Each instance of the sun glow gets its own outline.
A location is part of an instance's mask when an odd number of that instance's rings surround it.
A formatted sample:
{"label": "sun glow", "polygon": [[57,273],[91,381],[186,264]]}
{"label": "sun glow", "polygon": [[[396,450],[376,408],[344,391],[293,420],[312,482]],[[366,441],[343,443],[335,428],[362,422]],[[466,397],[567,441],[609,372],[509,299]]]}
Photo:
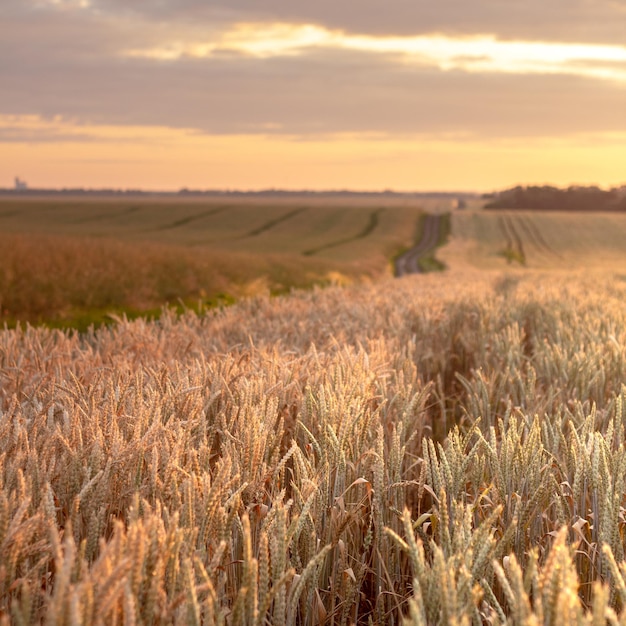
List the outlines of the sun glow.
{"label": "sun glow", "polygon": [[87,9],[91,8],[92,0],[40,0],[34,5],[40,8],[50,8],[60,10],[74,10]]}
{"label": "sun glow", "polygon": [[[78,124],[62,119],[47,120],[34,116],[0,116],[0,134],[11,141],[0,141],[0,171],[23,175],[34,187],[142,187],[147,189],[210,188],[230,188],[247,189],[278,187],[289,189],[319,189],[346,188],[370,190],[389,188],[400,190],[482,190],[500,188],[524,181],[548,181],[559,185],[596,183],[605,186],[624,184],[623,164],[626,160],[626,134],[618,134],[553,138],[522,138],[514,140],[484,140],[451,136],[358,134],[340,133],[304,141],[281,135],[204,135],[192,129],[178,129],[156,126],[99,126]],[[11,180],[0,181],[0,187],[10,185]]]}
{"label": "sun glow", "polygon": [[355,35],[310,24],[258,24],[246,23],[236,25],[211,41],[204,42],[179,40],[154,47],[124,50],[125,56],[171,61],[186,58],[209,58],[231,53],[263,58],[301,55],[324,49],[354,51],[384,55],[397,62],[436,67],[444,71],[458,70],[475,73],[490,72],[529,74],[568,74],[621,82],[626,82],[626,46],[526,41],[503,41],[490,34],[465,37],[454,37],[438,34],[403,37],[378,37],[367,35]]}

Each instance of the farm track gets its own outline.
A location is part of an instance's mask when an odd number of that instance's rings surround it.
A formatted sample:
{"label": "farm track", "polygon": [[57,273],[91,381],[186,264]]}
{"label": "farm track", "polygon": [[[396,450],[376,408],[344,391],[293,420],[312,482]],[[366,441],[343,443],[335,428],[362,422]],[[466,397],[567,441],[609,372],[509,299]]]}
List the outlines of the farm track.
{"label": "farm track", "polygon": [[109,213],[111,212],[100,213],[96,215],[83,217],[75,220],[71,223],[76,224],[88,223],[105,220],[113,218],[113,219],[129,215],[138,211],[143,207],[137,206],[133,206],[114,214]]}
{"label": "farm track", "polygon": [[260,235],[283,223],[308,210],[305,206],[291,211],[279,217],[269,221],[257,228],[237,238],[238,239],[243,239]]}
{"label": "farm track", "polygon": [[409,274],[422,272],[419,265],[420,259],[428,253],[434,251],[439,243],[442,217],[437,215],[427,214],[424,219],[423,231],[421,239],[415,246],[398,257],[395,261],[395,273],[397,277]]}
{"label": "farm track", "polygon": [[213,209],[182,218],[170,223],[150,229],[153,231],[162,231],[175,229],[186,225],[204,218],[212,216],[224,211],[229,207],[218,207],[220,208]]}
{"label": "farm track", "polygon": [[381,208],[374,211],[370,214],[368,223],[364,229],[355,236],[335,241],[328,244],[304,251],[302,254],[305,256],[312,256],[322,251],[350,243],[367,237],[375,231],[379,224],[379,215],[387,209]]}

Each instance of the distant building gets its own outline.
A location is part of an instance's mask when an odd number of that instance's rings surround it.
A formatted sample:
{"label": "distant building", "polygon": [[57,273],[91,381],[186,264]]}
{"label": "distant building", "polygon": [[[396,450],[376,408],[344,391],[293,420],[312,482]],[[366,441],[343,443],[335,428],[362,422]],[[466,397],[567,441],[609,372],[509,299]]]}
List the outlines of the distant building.
{"label": "distant building", "polygon": [[15,182],[14,187],[16,191],[23,191],[28,189],[28,186],[26,182],[22,180],[18,177],[15,177]]}

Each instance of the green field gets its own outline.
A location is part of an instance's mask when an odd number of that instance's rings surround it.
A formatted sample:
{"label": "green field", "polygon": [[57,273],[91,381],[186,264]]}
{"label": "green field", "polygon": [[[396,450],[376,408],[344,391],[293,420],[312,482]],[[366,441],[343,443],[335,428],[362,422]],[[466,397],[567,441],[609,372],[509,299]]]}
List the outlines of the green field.
{"label": "green field", "polygon": [[124,200],[91,199],[86,201],[71,199],[59,200],[5,200],[0,203],[0,231],[6,233],[38,233],[105,238],[127,241],[146,241],[191,247],[243,252],[256,254],[279,253],[306,255],[338,261],[358,262],[391,257],[398,248],[412,243],[422,210],[417,203],[407,206],[380,203],[363,206],[340,199],[321,202],[313,200],[292,201],[197,199],[175,201],[138,199]]}

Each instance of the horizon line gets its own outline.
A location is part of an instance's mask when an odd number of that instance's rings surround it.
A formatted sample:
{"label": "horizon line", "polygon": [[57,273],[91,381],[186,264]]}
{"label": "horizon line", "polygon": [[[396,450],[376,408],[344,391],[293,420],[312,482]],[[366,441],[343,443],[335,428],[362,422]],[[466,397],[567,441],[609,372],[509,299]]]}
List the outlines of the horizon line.
{"label": "horizon line", "polygon": [[191,189],[184,187],[177,190],[159,190],[140,188],[115,188],[111,187],[95,188],[73,187],[50,188],[42,187],[29,187],[22,189],[18,189],[11,187],[0,187],[0,194],[25,196],[26,195],[40,195],[45,193],[63,195],[79,194],[134,195],[165,195],[170,196],[213,195],[337,195],[372,196],[384,195],[393,196],[478,196],[492,192],[461,190],[451,191],[439,190],[417,191],[399,191],[391,189],[375,190],[340,189],[290,189],[269,187],[256,189]]}

